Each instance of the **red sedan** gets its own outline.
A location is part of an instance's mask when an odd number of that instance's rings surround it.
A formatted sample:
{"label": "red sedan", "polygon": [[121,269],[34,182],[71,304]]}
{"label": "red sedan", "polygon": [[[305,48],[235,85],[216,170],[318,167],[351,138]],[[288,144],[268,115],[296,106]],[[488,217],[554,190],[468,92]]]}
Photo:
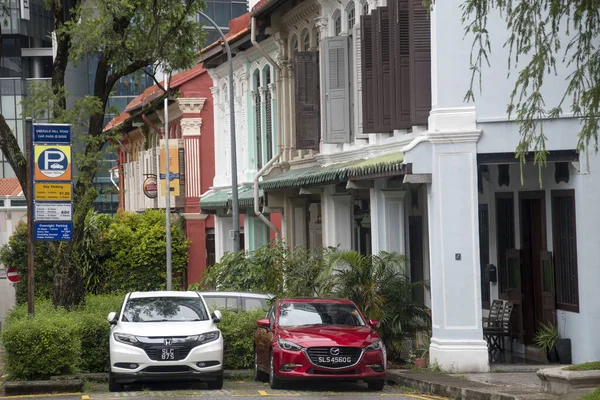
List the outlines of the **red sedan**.
{"label": "red sedan", "polygon": [[315,298],[290,298],[276,300],[265,318],[257,321],[258,326],[255,338],[255,362],[254,368],[255,380],[269,379],[270,387],[274,389],[281,387],[282,381],[304,379],[329,379],[359,381],[366,381],[370,390],[382,390],[385,384],[385,375],[387,359],[385,346],[374,329],[378,327],[379,321],[368,320],[351,300],[344,299]]}

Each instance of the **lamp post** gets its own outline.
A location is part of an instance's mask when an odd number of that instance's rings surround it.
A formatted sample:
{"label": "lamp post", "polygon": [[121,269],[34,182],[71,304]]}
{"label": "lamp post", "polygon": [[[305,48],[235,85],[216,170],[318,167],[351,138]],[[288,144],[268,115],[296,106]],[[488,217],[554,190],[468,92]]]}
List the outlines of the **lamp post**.
{"label": "lamp post", "polygon": [[230,127],[230,134],[232,189],[232,206],[233,228],[233,248],[234,252],[240,251],[240,232],[239,215],[237,170],[236,139],[235,129],[234,98],[233,71],[233,67],[231,50],[227,40],[222,31],[214,21],[203,12],[198,13],[207,20],[218,32],[224,44],[227,55],[229,71],[228,75],[229,83],[229,91]]}

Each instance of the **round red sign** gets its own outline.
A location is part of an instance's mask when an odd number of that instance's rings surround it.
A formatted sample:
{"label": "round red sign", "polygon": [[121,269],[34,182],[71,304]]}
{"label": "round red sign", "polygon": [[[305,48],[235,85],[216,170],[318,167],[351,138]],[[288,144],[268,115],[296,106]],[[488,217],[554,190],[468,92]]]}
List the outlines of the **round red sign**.
{"label": "round red sign", "polygon": [[7,279],[11,282],[16,283],[20,281],[21,279],[21,277],[18,271],[15,267],[10,267],[6,269],[6,271]]}
{"label": "round red sign", "polygon": [[153,199],[157,197],[158,193],[157,182],[156,177],[152,176],[148,176],[145,180],[143,184],[143,191],[145,195],[149,198]]}

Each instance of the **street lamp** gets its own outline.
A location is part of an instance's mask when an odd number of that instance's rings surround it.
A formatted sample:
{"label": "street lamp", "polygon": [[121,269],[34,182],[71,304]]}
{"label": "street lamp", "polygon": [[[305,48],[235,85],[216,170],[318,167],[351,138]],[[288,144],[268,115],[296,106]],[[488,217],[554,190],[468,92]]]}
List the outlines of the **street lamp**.
{"label": "street lamp", "polygon": [[203,12],[198,13],[207,20],[218,32],[224,43],[225,49],[227,54],[229,71],[229,93],[230,125],[231,159],[232,191],[232,206],[233,228],[233,248],[234,252],[238,252],[240,249],[240,232],[239,217],[237,170],[236,140],[235,127],[234,100],[233,67],[231,49],[225,36],[221,30],[215,22]]}

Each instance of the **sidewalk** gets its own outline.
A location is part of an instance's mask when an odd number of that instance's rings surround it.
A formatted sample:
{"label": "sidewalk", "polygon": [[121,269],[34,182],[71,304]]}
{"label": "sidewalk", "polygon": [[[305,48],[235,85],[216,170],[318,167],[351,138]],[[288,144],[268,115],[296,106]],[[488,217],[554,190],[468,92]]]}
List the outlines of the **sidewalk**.
{"label": "sidewalk", "polygon": [[423,392],[450,398],[472,400],[563,400],[557,396],[542,392],[541,382],[535,372],[544,366],[526,365],[499,365],[494,367],[495,372],[475,374],[448,374],[407,370],[388,370],[388,379],[402,385],[415,388]]}

